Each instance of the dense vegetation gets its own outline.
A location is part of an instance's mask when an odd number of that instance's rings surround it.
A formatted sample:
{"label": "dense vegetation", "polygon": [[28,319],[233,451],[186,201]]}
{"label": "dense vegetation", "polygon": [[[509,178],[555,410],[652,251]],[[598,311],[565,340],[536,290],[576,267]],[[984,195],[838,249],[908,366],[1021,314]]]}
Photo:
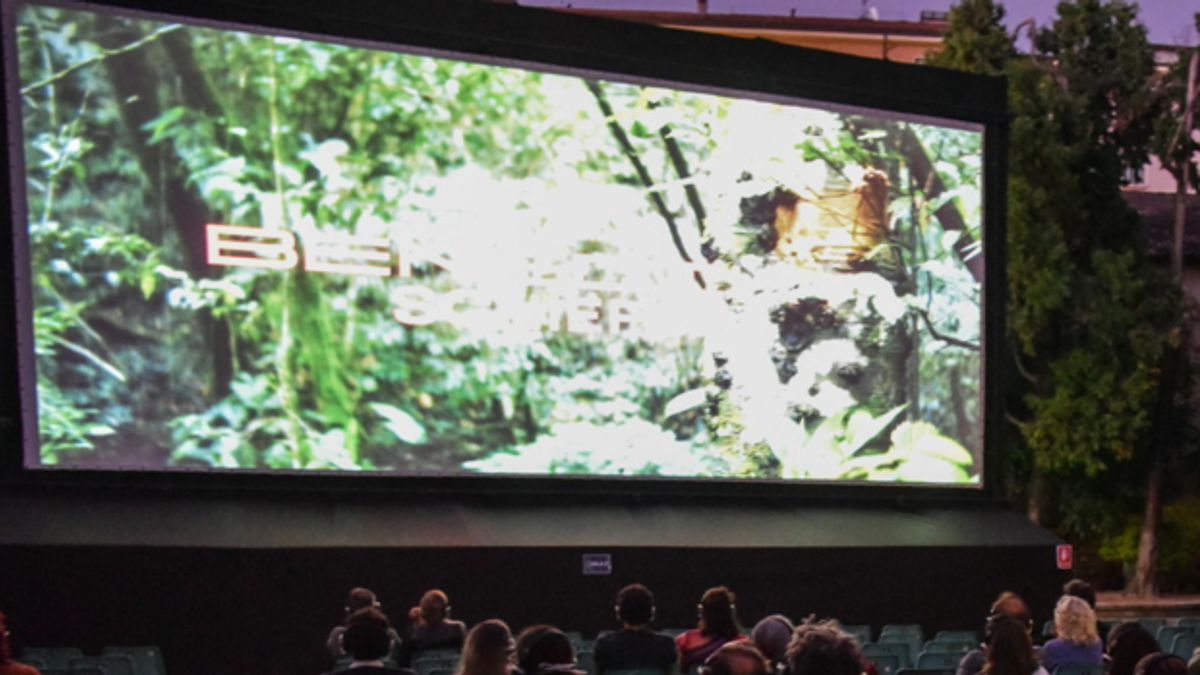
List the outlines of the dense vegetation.
{"label": "dense vegetation", "polygon": [[[876,116],[833,112],[268,36],[27,5],[18,26],[43,462],[83,465],[635,474],[969,482],[980,474],[981,133]],[[222,241],[256,245],[261,253],[215,265],[211,223],[257,228]]]}

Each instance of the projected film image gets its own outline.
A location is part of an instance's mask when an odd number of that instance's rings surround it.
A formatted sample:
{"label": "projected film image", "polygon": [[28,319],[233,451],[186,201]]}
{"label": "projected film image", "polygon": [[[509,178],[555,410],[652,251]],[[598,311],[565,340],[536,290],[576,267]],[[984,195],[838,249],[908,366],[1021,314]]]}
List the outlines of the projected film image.
{"label": "projected film image", "polygon": [[24,141],[14,179],[25,203],[14,218],[30,255],[17,263],[29,275],[38,427],[26,463],[77,468],[361,471],[421,475],[517,474],[976,484],[982,471],[981,334],[982,128],[960,123],[628,81],[612,76],[593,79],[409,53],[129,17],[103,11],[21,4],[8,34],[18,58],[18,81],[7,83]]}

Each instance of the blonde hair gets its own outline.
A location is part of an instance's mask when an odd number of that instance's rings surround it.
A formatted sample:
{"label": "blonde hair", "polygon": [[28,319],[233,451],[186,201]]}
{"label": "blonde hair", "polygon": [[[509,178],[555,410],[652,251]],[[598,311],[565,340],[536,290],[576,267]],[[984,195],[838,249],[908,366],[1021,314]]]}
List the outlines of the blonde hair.
{"label": "blonde hair", "polygon": [[1075,643],[1089,645],[1098,641],[1097,622],[1095,613],[1085,600],[1074,596],[1063,596],[1057,603],[1054,614],[1054,621],[1055,633],[1058,638]]}

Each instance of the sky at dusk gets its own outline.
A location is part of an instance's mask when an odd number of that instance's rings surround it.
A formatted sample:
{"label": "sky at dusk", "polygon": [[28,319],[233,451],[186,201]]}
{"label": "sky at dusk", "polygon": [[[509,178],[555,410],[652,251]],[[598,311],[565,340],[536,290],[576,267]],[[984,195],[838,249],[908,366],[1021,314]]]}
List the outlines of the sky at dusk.
{"label": "sky at dusk", "polygon": [[[945,11],[954,3],[950,0],[832,0],[709,0],[709,13],[774,14],[789,14],[795,9],[795,16],[812,16],[846,18],[856,18],[862,15],[865,7],[874,7],[880,19],[917,21],[922,10]],[[1144,0],[1138,3],[1140,20],[1146,25],[1151,42],[1168,45],[1193,45],[1198,42],[1193,17],[1200,9],[1200,0]],[[518,0],[519,4],[531,6],[567,6],[610,9],[632,9],[670,11],[696,11],[696,0]],[[1010,27],[1027,18],[1033,18],[1040,26],[1053,20],[1057,3],[1050,0],[1009,0],[1002,2],[1007,11],[1006,19]]]}

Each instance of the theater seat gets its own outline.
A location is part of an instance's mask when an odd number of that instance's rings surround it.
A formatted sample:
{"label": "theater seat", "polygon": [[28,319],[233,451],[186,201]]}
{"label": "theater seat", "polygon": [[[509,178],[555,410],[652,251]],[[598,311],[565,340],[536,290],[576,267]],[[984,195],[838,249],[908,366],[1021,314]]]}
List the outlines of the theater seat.
{"label": "theater seat", "polygon": [[1064,665],[1056,667],[1053,671],[1051,675],[1105,675],[1105,670],[1102,665],[1096,666],[1070,665]]}
{"label": "theater seat", "polygon": [[944,670],[955,671],[962,658],[962,654],[954,653],[937,653],[923,652],[917,657],[916,666],[916,670]]}
{"label": "theater seat", "polygon": [[133,658],[123,654],[112,654],[112,655],[76,657],[70,660],[69,669],[73,672],[91,669],[98,669],[106,675],[137,675]]}
{"label": "theater seat", "polygon": [[71,659],[83,656],[81,649],[70,647],[26,647],[21,654],[22,658],[36,658],[43,662],[46,670],[69,670]]}
{"label": "theater seat", "polygon": [[133,661],[136,675],[165,675],[165,669],[161,651],[155,646],[105,646],[102,651],[102,656],[121,655],[130,657]]}

